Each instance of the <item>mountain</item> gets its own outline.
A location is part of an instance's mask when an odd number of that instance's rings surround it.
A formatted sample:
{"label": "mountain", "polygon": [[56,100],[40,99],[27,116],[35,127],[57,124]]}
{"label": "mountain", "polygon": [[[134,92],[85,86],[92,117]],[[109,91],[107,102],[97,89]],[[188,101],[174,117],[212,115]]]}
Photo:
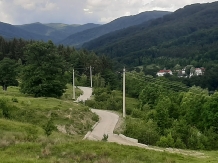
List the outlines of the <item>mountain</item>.
{"label": "mountain", "polygon": [[23,29],[17,27],[10,24],[5,23],[1,22],[0,23],[0,36],[1,36],[7,39],[18,38],[22,38],[28,40],[44,40],[46,41],[50,39],[46,36],[39,34],[30,32]]}
{"label": "mountain", "polygon": [[55,43],[61,40],[62,40],[72,34],[86,30],[91,28],[101,26],[97,24],[88,23],[90,24],[78,25],[70,25],[58,23],[54,23],[44,24],[38,22],[36,23],[27,24],[21,25],[16,25],[16,27],[18,27],[29,32],[36,34],[42,35],[46,37],[47,39],[51,39]]}
{"label": "mountain", "polygon": [[101,26],[90,29],[71,35],[59,43],[61,44],[68,45],[80,46],[85,42],[89,41],[103,35],[114,31],[132,26],[137,25],[143,22],[160,17],[161,17],[164,15],[169,14],[169,12],[163,11],[147,11],[149,12],[144,12],[137,15],[131,16],[127,16],[119,18],[111,22]]}
{"label": "mountain", "polygon": [[[194,57],[195,54],[204,53],[209,50],[216,50],[216,43],[218,43],[218,37],[217,33],[218,27],[218,2],[212,2],[214,3],[197,4],[189,5],[174,12],[157,19],[146,22],[139,25],[110,33],[84,44],[83,47],[84,48],[95,51],[99,53],[103,53],[113,58],[118,58],[123,61],[127,63],[131,62],[137,58],[145,58],[149,56],[154,57],[166,56],[175,57]],[[211,36],[211,33],[216,34]]]}

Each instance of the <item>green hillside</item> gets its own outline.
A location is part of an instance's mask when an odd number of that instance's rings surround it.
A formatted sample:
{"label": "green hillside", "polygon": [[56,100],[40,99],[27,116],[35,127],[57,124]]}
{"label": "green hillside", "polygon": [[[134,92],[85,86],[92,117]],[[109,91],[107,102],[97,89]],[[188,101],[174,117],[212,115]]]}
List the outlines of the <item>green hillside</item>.
{"label": "green hillside", "polygon": [[155,58],[162,56],[167,57],[177,57],[182,58],[186,57],[191,58],[196,56],[201,59],[201,55],[205,55],[211,59],[209,53],[213,51],[217,51],[217,46],[216,46],[218,38],[217,34],[218,22],[218,16],[217,18],[218,10],[218,2],[214,2],[212,3],[200,4],[196,4],[190,5],[178,10],[171,14],[165,15],[163,18],[159,18],[143,24],[133,27],[132,27],[102,36],[83,45],[83,47],[92,50],[94,50],[99,53],[103,53],[113,58],[116,58],[120,61],[125,63],[129,65],[137,60],[136,66],[141,65],[143,61],[148,57]]}
{"label": "green hillside", "polygon": [[[139,163],[144,162],[151,163],[155,162],[166,163],[205,163],[207,162],[216,163],[216,152],[207,152],[203,158],[198,158],[198,156],[189,156],[176,154],[172,154],[165,152],[156,152],[152,150],[141,149],[136,147],[125,146],[112,143],[102,142],[83,141],[81,140],[86,133],[95,122],[92,120],[94,115],[84,106],[76,104],[71,101],[64,98],[60,99],[46,98],[35,98],[26,96],[20,93],[19,92],[17,87],[9,87],[7,92],[0,91],[0,97],[1,111],[2,107],[2,101],[7,99],[7,106],[11,106],[9,108],[10,118],[3,118],[0,111],[0,147],[1,163],[28,163],[35,162],[39,163],[58,162],[72,162],[89,163],[93,162],[100,163],[111,163],[120,162],[133,163],[131,162]],[[47,137],[45,133],[44,126],[52,114],[54,118],[53,122],[55,126],[62,125],[62,130],[54,130],[51,135]],[[63,126],[66,126],[67,133],[63,132]]]}
{"label": "green hillside", "polygon": [[148,11],[135,15],[129,16],[125,16],[114,20],[108,23],[98,27],[82,31],[83,32],[76,33],[71,35],[65,39],[60,42],[62,44],[74,46],[80,46],[84,43],[108,33],[121,29],[137,25],[150,20],[153,19],[161,17],[164,15],[168,14],[171,12],[163,11]]}

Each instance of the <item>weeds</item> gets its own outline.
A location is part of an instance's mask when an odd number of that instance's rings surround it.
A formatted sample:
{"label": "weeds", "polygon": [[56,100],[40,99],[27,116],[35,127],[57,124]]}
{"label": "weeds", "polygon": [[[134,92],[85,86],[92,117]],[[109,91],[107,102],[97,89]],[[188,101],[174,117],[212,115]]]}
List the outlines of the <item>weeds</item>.
{"label": "weeds", "polygon": [[104,134],[102,140],[103,141],[108,141],[108,133],[107,135],[105,134]]}

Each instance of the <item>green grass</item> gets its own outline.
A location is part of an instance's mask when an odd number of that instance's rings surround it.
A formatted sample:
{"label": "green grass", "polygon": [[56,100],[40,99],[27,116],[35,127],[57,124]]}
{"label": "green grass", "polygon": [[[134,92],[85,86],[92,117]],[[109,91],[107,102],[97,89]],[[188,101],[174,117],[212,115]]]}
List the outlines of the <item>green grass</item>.
{"label": "green grass", "polygon": [[[94,115],[89,109],[88,107],[74,103],[72,99],[68,100],[68,99],[43,98],[39,98],[29,97],[24,95],[20,93],[18,87],[9,87],[7,92],[0,91],[0,98],[3,98],[7,100],[7,104],[10,105],[9,114],[10,112],[10,120],[35,125],[42,128],[48,121],[52,115],[54,122],[54,124],[64,127],[67,133],[73,135],[78,135],[82,137],[86,132],[90,130],[92,125],[95,123],[92,119]],[[0,109],[0,118],[3,118],[3,116]],[[16,99],[15,101],[14,103],[14,99]]]}
{"label": "green grass", "polygon": [[217,163],[217,160],[210,158],[200,158],[187,156],[176,154],[172,154],[164,152],[155,152],[150,150],[142,149],[135,147],[120,145],[113,143],[102,142],[80,141],[72,141],[60,142],[48,140],[47,139],[48,143],[34,143],[34,142],[18,144],[4,148],[0,150],[1,162],[15,162],[19,163],[28,162],[35,162],[40,163],[55,162],[65,163],[71,162],[90,163],[94,162],[99,163],[206,163],[208,162],[213,163]]}

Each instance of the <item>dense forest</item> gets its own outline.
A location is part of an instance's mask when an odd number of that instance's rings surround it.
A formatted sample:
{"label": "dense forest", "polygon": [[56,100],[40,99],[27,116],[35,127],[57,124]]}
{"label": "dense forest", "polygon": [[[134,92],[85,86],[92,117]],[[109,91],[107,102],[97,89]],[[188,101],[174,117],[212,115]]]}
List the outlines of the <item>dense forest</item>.
{"label": "dense forest", "polygon": [[[76,85],[90,86],[90,72],[89,68],[92,67],[93,81],[94,85],[99,85],[104,86],[110,84],[111,80],[111,76],[113,76],[112,69],[112,64],[111,60],[104,56],[98,57],[95,53],[84,50],[76,50],[70,47],[65,47],[62,45],[56,46],[50,41],[46,42],[30,41],[25,41],[21,39],[15,39],[7,41],[0,37],[0,69],[1,67],[0,76],[1,78],[0,83],[5,91],[8,86],[17,85],[21,85],[21,92],[39,97],[39,96],[60,97],[64,93],[66,84],[72,82],[72,78],[73,68],[75,69],[75,77]],[[104,78],[101,77],[102,74]]]}
{"label": "dense forest", "polygon": [[218,2],[211,3],[190,5],[162,17],[145,23],[112,33],[103,36],[84,44],[84,48],[96,51],[98,55],[105,54],[111,58],[115,58],[118,62],[128,65],[136,66],[152,64],[163,57],[169,60],[175,60],[172,62],[165,62],[160,65],[167,68],[171,68],[177,64],[184,66],[197,62],[199,66],[205,67],[211,63],[217,63],[217,55],[218,49],[216,45],[218,44],[218,19],[216,15],[218,14]]}

